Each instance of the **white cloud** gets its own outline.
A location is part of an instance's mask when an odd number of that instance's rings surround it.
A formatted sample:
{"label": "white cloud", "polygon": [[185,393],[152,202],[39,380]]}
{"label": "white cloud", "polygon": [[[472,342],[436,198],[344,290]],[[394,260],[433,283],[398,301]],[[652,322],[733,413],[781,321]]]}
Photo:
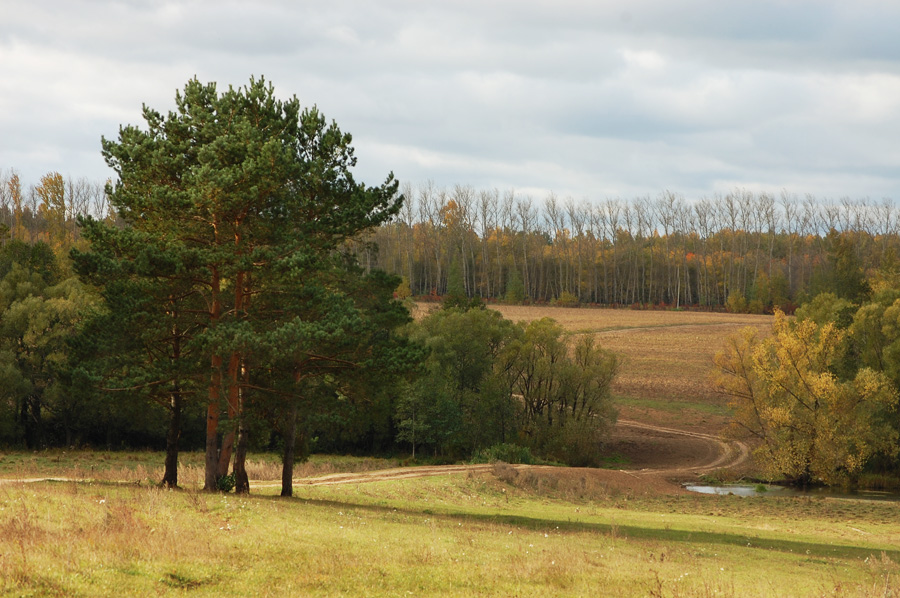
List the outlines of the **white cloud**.
{"label": "white cloud", "polygon": [[660,71],[667,66],[669,61],[658,52],[650,50],[641,50],[621,49],[619,53],[627,67],[635,67],[639,69],[650,71]]}

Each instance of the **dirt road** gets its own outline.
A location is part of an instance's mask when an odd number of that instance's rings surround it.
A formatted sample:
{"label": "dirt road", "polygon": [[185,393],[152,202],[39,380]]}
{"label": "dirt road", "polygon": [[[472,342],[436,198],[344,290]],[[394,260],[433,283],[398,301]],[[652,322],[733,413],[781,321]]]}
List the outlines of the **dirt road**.
{"label": "dirt road", "polygon": [[[626,470],[591,470],[598,476],[640,480],[640,487],[653,487],[662,492],[674,492],[680,489],[679,482],[694,480],[697,475],[717,469],[739,466],[748,460],[749,452],[747,446],[741,442],[725,440],[715,435],[660,426],[629,420],[619,420],[612,436],[612,449],[628,458],[630,465]],[[471,464],[394,468],[390,469],[355,473],[340,473],[294,480],[295,486],[320,486],[344,484],[355,484],[430,476],[492,471],[493,464]],[[34,477],[14,479],[0,479],[0,483],[29,483],[45,481],[84,481],[61,477]],[[252,481],[252,488],[280,487],[280,481]],[[517,469],[547,469],[546,466],[515,465]],[[568,468],[552,468],[559,472]]]}
{"label": "dirt road", "polygon": [[[749,459],[749,449],[744,443],[726,440],[714,435],[671,428],[627,420],[619,420],[613,438],[614,444],[628,453],[632,466],[618,472],[630,476],[657,478],[659,482],[674,483],[696,479],[697,475],[718,469],[738,466]],[[294,480],[295,486],[318,486],[362,483],[484,471],[490,471],[493,466],[486,464],[473,465],[452,465],[397,468],[357,473],[342,473]],[[270,487],[280,487],[280,482],[261,482],[253,485],[257,488]],[[540,466],[516,465],[517,470]]]}
{"label": "dirt road", "polygon": [[666,427],[628,420],[618,420],[612,443],[628,452],[631,473],[674,477],[689,474],[701,474],[720,469],[737,467],[749,460],[749,449],[745,443],[733,440],[727,440],[717,435]]}

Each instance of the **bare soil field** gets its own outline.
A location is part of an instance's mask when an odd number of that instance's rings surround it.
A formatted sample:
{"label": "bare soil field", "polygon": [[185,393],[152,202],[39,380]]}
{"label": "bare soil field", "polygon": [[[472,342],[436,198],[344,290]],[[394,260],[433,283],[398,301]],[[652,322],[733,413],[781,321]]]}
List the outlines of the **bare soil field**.
{"label": "bare soil field", "polygon": [[[668,311],[645,311],[620,309],[561,308],[521,306],[495,306],[505,317],[514,321],[529,321],[544,317],[551,317],[572,333],[596,335],[603,347],[621,356],[621,366],[613,391],[618,396],[664,404],[673,402],[722,406],[726,403],[715,391],[708,380],[714,354],[721,349],[725,338],[743,328],[750,326],[758,328],[761,334],[766,334],[772,323],[772,316],[719,313]],[[685,421],[689,426],[697,422]],[[670,417],[665,420],[672,424]]]}
{"label": "bare soil field", "polygon": [[621,360],[613,391],[619,400],[622,416],[634,419],[648,419],[676,427],[715,430],[727,413],[727,400],[716,392],[709,380],[714,356],[721,349],[727,336],[749,326],[758,328],[761,334],[767,334],[772,322],[772,316],[721,313],[515,306],[492,306],[507,318],[516,321],[528,321],[544,317],[551,317],[573,334],[595,334],[603,347],[618,354]]}

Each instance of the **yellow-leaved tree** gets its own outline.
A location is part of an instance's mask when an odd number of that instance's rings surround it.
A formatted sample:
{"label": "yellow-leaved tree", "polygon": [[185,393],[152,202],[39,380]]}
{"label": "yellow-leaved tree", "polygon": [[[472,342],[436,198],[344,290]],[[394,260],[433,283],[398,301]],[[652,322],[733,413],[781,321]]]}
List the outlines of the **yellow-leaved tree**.
{"label": "yellow-leaved tree", "polygon": [[897,395],[886,375],[869,368],[859,369],[852,380],[842,380],[834,373],[846,333],[831,322],[820,324],[810,320],[794,321],[777,311],[770,337],[760,339],[752,328],[729,338],[725,350],[717,354],[715,380],[719,389],[732,398],[731,404],[735,413],[733,424],[734,429],[757,439],[759,444],[755,454],[766,474],[773,478],[783,476],[803,485],[819,481],[829,484],[852,484],[869,458],[879,452],[896,452],[897,433],[884,415],[897,407]]}

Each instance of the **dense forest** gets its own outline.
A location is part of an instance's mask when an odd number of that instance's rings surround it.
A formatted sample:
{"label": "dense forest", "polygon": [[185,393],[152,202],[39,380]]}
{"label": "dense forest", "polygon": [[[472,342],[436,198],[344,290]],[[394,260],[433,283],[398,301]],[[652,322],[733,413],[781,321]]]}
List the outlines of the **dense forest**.
{"label": "dense forest", "polygon": [[[650,307],[700,308],[771,313],[776,306],[787,312],[820,292],[834,292],[842,298],[856,300],[866,291],[865,281],[890,285],[900,273],[900,214],[892,200],[844,199],[833,201],[782,194],[778,196],[741,190],[692,202],[673,192],[630,200],[575,201],[550,195],[540,200],[511,191],[481,190],[461,185],[449,190],[426,185],[403,187],[404,203],[394,219],[350,241],[365,271],[380,269],[403,278],[400,294],[434,299],[446,295],[451,269],[459,267],[467,296],[500,301]],[[79,243],[78,215],[116,221],[102,182],[47,173],[37,184],[24,185],[14,170],[0,171],[0,231],[5,239],[46,243],[57,250]]]}
{"label": "dense forest", "polygon": [[404,187],[405,202],[397,218],[374,231],[357,249],[364,266],[402,275],[412,296],[441,296],[446,292],[449,274],[455,263],[461,268],[467,294],[485,299],[598,305],[690,307],[771,313],[775,306],[789,312],[807,298],[828,290],[853,300],[862,290],[863,277],[889,277],[894,273],[900,244],[900,219],[891,199],[820,201],[811,196],[800,198],[784,193],[779,196],[742,190],[692,201],[672,192],[629,200],[576,201],[551,195],[537,199],[526,195],[460,186],[447,190],[428,185]]}

